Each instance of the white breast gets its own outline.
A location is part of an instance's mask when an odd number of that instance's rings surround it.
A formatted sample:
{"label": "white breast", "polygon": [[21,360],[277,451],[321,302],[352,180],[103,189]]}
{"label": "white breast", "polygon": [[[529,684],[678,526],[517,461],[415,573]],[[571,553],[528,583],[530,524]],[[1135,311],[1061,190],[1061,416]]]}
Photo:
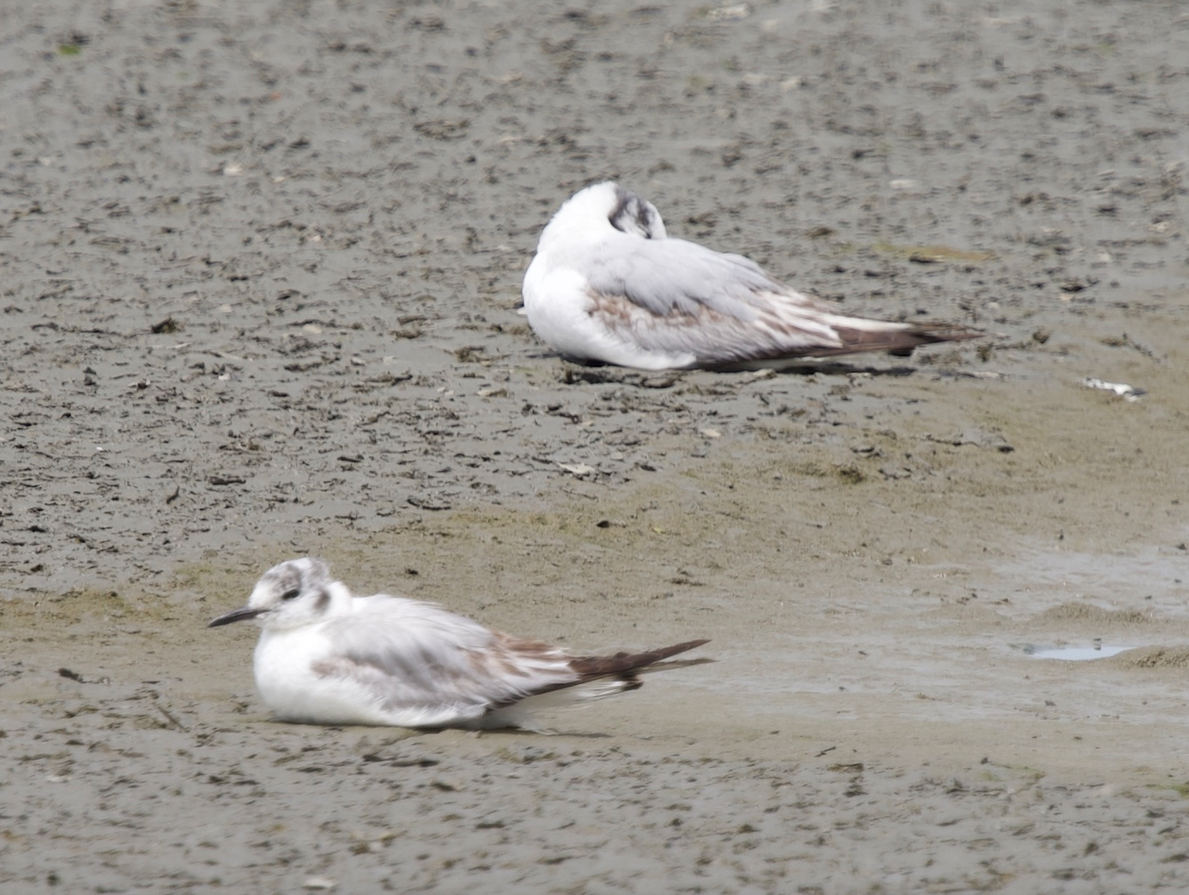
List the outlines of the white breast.
{"label": "white breast", "polygon": [[386,720],[374,697],[354,681],[320,675],[314,670],[319,660],[329,655],[329,643],[316,625],[278,632],[264,631],[257,645],[254,656],[254,673],[259,694],[280,720],[303,723],[338,724],[384,724]]}
{"label": "white breast", "polygon": [[[523,288],[524,304],[529,322],[535,333],[552,348],[568,359],[582,361],[597,361],[641,369],[674,369],[691,365],[697,360],[693,353],[648,349],[639,344],[630,326],[610,328],[598,317],[591,314],[593,302],[587,281],[576,269],[558,265],[547,253],[539,253],[526,272]],[[640,325],[645,325],[649,314],[642,309],[632,309],[632,313],[641,317]]]}

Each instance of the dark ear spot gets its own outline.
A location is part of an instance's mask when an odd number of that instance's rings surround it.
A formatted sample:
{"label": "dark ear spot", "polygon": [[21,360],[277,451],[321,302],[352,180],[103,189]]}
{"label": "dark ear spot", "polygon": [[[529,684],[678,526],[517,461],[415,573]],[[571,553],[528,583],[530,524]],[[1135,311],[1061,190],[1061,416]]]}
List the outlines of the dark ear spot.
{"label": "dark ear spot", "polygon": [[316,599],[314,608],[316,613],[323,613],[327,608],[330,601],[330,595],[327,589],[323,588],[320,588]]}
{"label": "dark ear spot", "polygon": [[613,227],[623,232],[649,239],[659,235],[654,209],[648,203],[635,194],[621,188],[616,193],[617,201],[608,218]]}
{"label": "dark ear spot", "polygon": [[616,203],[608,216],[608,218],[611,224],[622,231],[626,232],[622,222],[629,213],[628,207],[633,198],[632,194],[621,188],[616,190]]}
{"label": "dark ear spot", "polygon": [[640,219],[640,214],[643,209],[638,197],[624,189],[620,189],[615,192],[615,205],[607,219],[611,222],[611,226],[624,233],[629,233],[647,238],[648,234],[648,227],[646,222]]}

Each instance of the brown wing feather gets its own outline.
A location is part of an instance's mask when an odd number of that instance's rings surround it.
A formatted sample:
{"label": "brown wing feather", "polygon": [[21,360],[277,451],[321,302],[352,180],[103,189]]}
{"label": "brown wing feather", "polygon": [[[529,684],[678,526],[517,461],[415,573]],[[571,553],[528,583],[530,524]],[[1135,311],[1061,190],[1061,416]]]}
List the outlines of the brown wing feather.
{"label": "brown wing feather", "polygon": [[614,676],[635,676],[631,674],[662,661],[670,657],[708,643],[709,639],[701,639],[635,654],[620,652],[612,656],[590,657],[578,657],[570,660],[570,666],[580,677],[579,683],[601,677]]}
{"label": "brown wing feather", "polygon": [[806,353],[816,356],[830,356],[862,352],[881,351],[900,356],[908,356],[920,345],[951,341],[959,341],[979,338],[986,334],[956,325],[937,323],[912,325],[909,329],[875,331],[838,327],[837,332],[842,342],[839,348],[818,348]]}
{"label": "brown wing feather", "polygon": [[[576,686],[600,678],[614,677],[626,683],[625,690],[638,689],[642,684],[637,675],[644,671],[698,664],[713,661],[708,659],[668,662],[663,660],[708,643],[710,639],[699,639],[639,653],[622,652],[609,656],[576,657],[568,659],[568,668],[578,676],[572,680],[537,687],[519,696],[493,705],[491,711],[516,703],[524,698]],[[557,647],[538,642],[518,639],[505,635],[498,635],[502,647],[536,658],[557,657],[560,652]]]}
{"label": "brown wing feather", "polygon": [[[752,309],[759,315],[753,320],[724,313],[701,303],[687,310],[674,307],[664,314],[632,302],[627,296],[591,291],[589,313],[610,330],[629,334],[650,350],[692,353],[697,359],[696,366],[714,370],[730,370],[756,362],[828,357],[863,352],[882,352],[908,357],[918,345],[980,338],[986,334],[957,324],[941,323],[904,324],[867,318],[853,318],[857,325],[848,326],[839,309],[812,297],[798,294],[793,306],[805,312],[803,317],[790,319],[758,302]],[[863,323],[877,324],[869,329]]]}

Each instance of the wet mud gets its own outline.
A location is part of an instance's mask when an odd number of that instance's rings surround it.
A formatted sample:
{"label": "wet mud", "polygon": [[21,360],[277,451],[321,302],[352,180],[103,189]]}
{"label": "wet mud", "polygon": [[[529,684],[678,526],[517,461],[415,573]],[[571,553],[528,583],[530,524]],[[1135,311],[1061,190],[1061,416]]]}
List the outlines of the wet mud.
{"label": "wet mud", "polygon": [[[0,666],[0,881],[15,891],[455,891],[475,885],[538,892],[791,892],[1116,891],[1184,887],[1187,837],[1187,431],[1189,20],[1175,3],[754,3],[717,7],[535,4],[55,1],[8,8],[0,44],[0,365],[0,597],[5,647]],[[651,676],[643,690],[553,719],[558,735],[293,726],[273,723],[251,689],[252,631],[205,630],[273,563],[312,552],[353,589],[434,599],[489,625],[583,649],[640,648],[706,636],[714,663]],[[535,339],[518,310],[520,280],[542,225],[573,190],[604,177],[618,179],[656,203],[670,233],[750,256],[784,279],[867,317],[950,320],[987,331],[986,340],[779,374],[655,373],[566,365]],[[1039,659],[1038,650],[1129,646],[1101,661]]]}

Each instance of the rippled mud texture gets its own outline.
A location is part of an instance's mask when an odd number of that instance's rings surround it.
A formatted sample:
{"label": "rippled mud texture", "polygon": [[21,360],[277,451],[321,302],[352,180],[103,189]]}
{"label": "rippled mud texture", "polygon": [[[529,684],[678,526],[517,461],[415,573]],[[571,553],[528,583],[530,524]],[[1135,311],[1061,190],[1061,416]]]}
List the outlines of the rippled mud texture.
{"label": "rippled mud texture", "polygon": [[[1186,886],[1186,514],[1187,159],[1189,20],[1175,3],[758,3],[746,6],[191,2],[10,3],[0,41],[0,370],[0,585],[6,648],[0,661],[0,884],[26,892],[208,889],[453,891],[478,884],[527,891],[878,892],[1151,890]],[[709,635],[715,663],[653,676],[642,691],[555,719],[558,736],[300,727],[272,723],[251,688],[252,631],[204,630],[207,620],[240,604],[264,568],[316,552],[357,592],[392,590],[439,601],[494,626],[587,649],[638,648]],[[653,200],[672,233],[750,256],[790,282],[865,316],[947,320],[988,330],[986,341],[786,375],[657,374],[566,366],[535,340],[517,311],[520,279],[544,221],[575,188],[611,176]],[[1137,648],[1096,662],[1036,659],[1034,652],[1098,643]],[[1145,391],[1138,401],[1084,383],[1089,378]]]}

